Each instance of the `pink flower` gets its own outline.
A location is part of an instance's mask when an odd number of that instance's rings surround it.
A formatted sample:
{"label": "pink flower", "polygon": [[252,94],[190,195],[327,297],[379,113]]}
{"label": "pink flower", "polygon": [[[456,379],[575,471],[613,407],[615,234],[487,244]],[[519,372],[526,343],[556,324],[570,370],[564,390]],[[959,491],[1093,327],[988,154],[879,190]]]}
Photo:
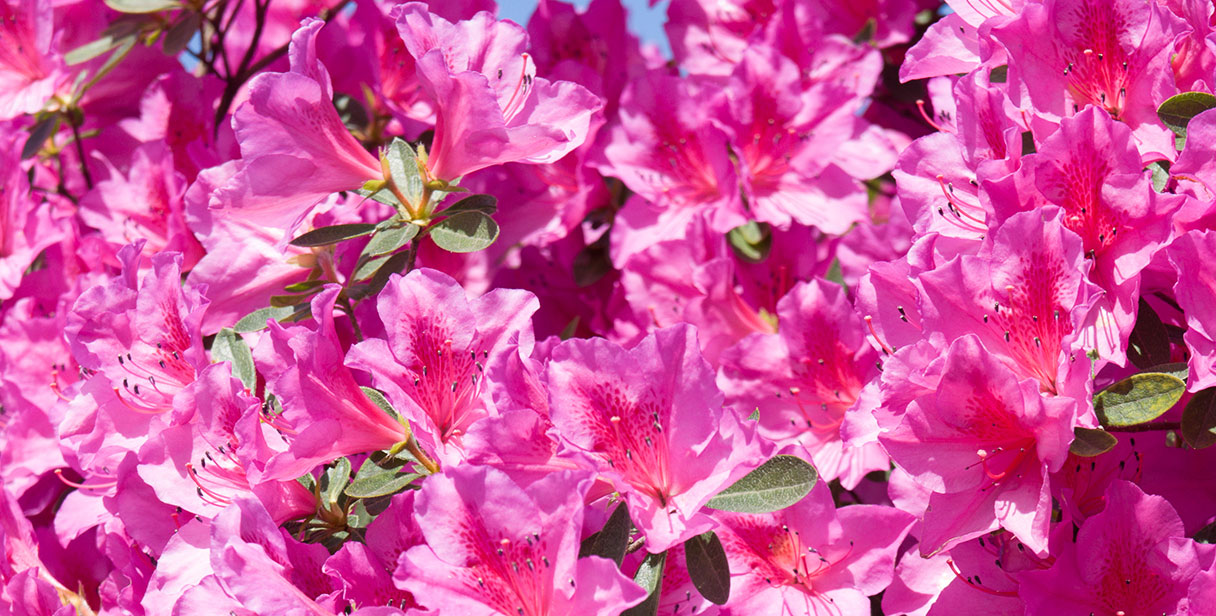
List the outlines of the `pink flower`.
{"label": "pink flower", "polygon": [[421,444],[445,462],[459,461],[461,436],[479,419],[496,413],[486,371],[504,355],[509,342],[517,343],[525,356],[531,352],[532,338],[530,319],[538,304],[534,296],[524,291],[499,289],[471,301],[455,280],[435,270],[421,269],[392,278],[380,295],[376,306],[386,331],[385,339],[368,339],[352,348],[347,358],[347,365],[370,373],[376,386],[384,391],[396,410],[408,420]]}
{"label": "pink flower", "polygon": [[333,93],[328,72],[316,56],[316,38],[324,22],[317,19],[306,19],[303,26],[293,34],[290,51],[291,71],[284,73],[264,73],[249,82],[249,100],[235,111],[233,125],[242,155],[237,174],[213,193],[210,207],[222,215],[287,230],[292,230],[318,201],[335,192],[357,189],[369,180],[382,179],[383,173],[379,160],[364,149],[343,124],[332,103]]}
{"label": "pink flower", "polygon": [[753,334],[724,353],[718,383],[727,394],[727,401],[738,409],[758,409],[760,434],[780,445],[798,444],[808,452],[822,480],[840,479],[846,488],[853,489],[869,471],[888,469],[889,461],[879,445],[871,443],[857,447],[845,444],[841,438],[841,425],[847,412],[868,410],[861,399],[863,386],[877,378],[879,353],[866,342],[866,330],[853,311],[841,286],[819,280],[799,284],[777,304],[778,332],[774,334]]}
{"label": "pink flower", "polygon": [[1187,387],[1191,391],[1199,391],[1216,385],[1216,314],[1212,313],[1216,305],[1216,283],[1209,274],[1216,255],[1216,231],[1193,231],[1178,238],[1168,249],[1168,255],[1180,275],[1174,289],[1178,303],[1184,311],[1188,328],[1183,337],[1190,352],[1190,376]]}
{"label": "pink flower", "polygon": [[394,579],[398,586],[413,593],[424,607],[471,615],[518,614],[523,616],[617,613],[642,601],[647,593],[623,575],[612,561],[596,556],[577,559],[585,496],[591,477],[570,471],[554,473],[530,485],[519,485],[501,472],[488,467],[458,466],[427,479],[415,502],[416,519],[428,544],[409,549],[400,559]]}
{"label": "pink flower", "polygon": [[[1146,614],[1177,613],[1178,604],[1187,594],[1191,582],[1200,569],[1200,551],[1209,549],[1185,537],[1182,523],[1169,503],[1164,498],[1144,494],[1137,485],[1124,481],[1115,481],[1106,489],[1106,510],[1084,522],[1071,543],[1066,543],[1051,567],[1042,571],[1031,571],[1021,576],[1019,593],[1025,601],[1028,615],[1105,613]],[[1211,561],[1210,552],[1205,559]]]}
{"label": "pink flower", "polygon": [[62,59],[50,54],[54,36],[53,27],[53,10],[51,0],[4,0],[0,5],[0,120],[7,120],[26,113],[39,111],[55,91],[63,77]]}
{"label": "pink flower", "polygon": [[755,442],[732,409],[722,409],[722,395],[714,384],[712,370],[699,353],[695,330],[685,324],[651,333],[629,351],[602,339],[568,340],[553,350],[548,368],[551,418],[562,439],[595,459],[598,470],[623,494],[635,524],[646,537],[646,549],[655,554],[713,527],[713,521],[700,510],[711,497],[766,459],[766,448]]}
{"label": "pink flower", "polygon": [[828,486],[820,481],[807,497],[790,507],[774,513],[757,515],[718,512],[714,515],[724,526],[719,532],[730,566],[732,580],[731,597],[727,606],[732,614],[837,614],[843,616],[865,616],[871,613],[868,596],[880,593],[892,580],[897,550],[915,520],[912,515],[890,507],[858,505],[835,509]]}
{"label": "pink flower", "polygon": [[1126,123],[1145,152],[1172,158],[1172,136],[1161,124],[1155,113],[1158,104],[1176,92],[1170,62],[1174,39],[1187,31],[1184,22],[1158,4],[1129,0],[1056,0],[1042,3],[1027,3],[1018,17],[994,29],[992,34],[1009,52],[1009,84],[1030,96],[1019,104],[1032,106],[1038,113],[1064,119],[1091,105]]}
{"label": "pink flower", "polygon": [[[22,164],[21,152],[27,137],[13,122],[0,123],[0,299],[6,300],[12,296],[27,269],[44,249],[64,240],[64,234],[52,219],[50,205],[31,193],[29,178]],[[12,25],[0,14],[0,30]],[[6,45],[0,35],[0,50]]]}
{"label": "pink flower", "polygon": [[920,532],[922,554],[931,555],[1000,527],[1010,531],[1033,551],[1041,554],[1046,550],[1052,498],[1047,474],[1063,465],[1073,436],[1074,406],[1041,397],[1036,381],[1021,380],[983,347],[978,337],[969,333],[950,344],[936,389],[911,401],[900,425],[878,438],[896,463],[932,492]]}
{"label": "pink flower", "polygon": [[449,182],[475,170],[507,162],[547,163],[558,160],[584,142],[592,116],[602,107],[602,101],[581,86],[567,81],[550,82],[535,76],[535,66],[527,52],[527,32],[512,22],[495,20],[490,12],[480,12],[471,19],[454,24],[429,12],[425,4],[415,2],[399,6],[394,12],[400,36],[416,62],[419,81],[436,105],[435,135],[427,164],[431,177]]}
{"label": "pink flower", "polygon": [[315,330],[303,325],[284,327],[276,322],[270,322],[270,332],[254,350],[259,371],[265,376],[268,390],[274,393],[282,403],[283,413],[267,420],[284,434],[289,443],[289,449],[273,456],[266,465],[262,480],[279,479],[290,480],[340,456],[388,449],[407,438],[406,428],[364,395],[350,369],[343,364],[344,352],[336,331],[333,305],[341,289],[335,284],[316,295],[312,301],[312,316],[317,321]]}

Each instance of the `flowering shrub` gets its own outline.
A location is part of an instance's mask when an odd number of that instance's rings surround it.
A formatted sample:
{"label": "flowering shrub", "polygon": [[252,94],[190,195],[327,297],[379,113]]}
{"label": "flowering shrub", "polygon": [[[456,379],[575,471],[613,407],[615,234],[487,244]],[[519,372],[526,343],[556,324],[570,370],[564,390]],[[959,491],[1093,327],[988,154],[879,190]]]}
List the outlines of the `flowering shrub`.
{"label": "flowering shrub", "polygon": [[621,0],[541,0],[526,27],[497,17],[493,0],[385,3],[374,0],[0,0],[0,542],[0,613],[20,615],[618,615],[822,616],[998,614],[1216,615],[1216,78],[1216,6],[1205,0],[669,0],[666,28],[673,58],[629,34]]}

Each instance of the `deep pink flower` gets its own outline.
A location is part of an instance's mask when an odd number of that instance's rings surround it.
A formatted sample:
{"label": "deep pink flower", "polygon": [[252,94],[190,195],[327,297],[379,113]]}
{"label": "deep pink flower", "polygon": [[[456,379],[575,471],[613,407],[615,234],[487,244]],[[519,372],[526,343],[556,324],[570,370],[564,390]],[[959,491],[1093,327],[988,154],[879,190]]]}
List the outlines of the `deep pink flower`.
{"label": "deep pink flower", "polygon": [[[49,204],[31,193],[29,178],[21,160],[21,152],[27,137],[15,123],[5,122],[0,125],[0,300],[10,298],[20,283],[25,272],[44,249],[64,240],[64,234],[52,217]],[[0,29],[10,26],[9,22],[0,14]],[[4,49],[6,44],[0,35],[0,49]]]}
{"label": "deep pink flower", "polygon": [[535,66],[527,52],[527,32],[512,22],[495,20],[491,13],[481,11],[470,20],[453,23],[429,12],[425,4],[414,2],[397,7],[394,12],[400,36],[416,62],[419,82],[436,105],[435,137],[426,163],[432,177],[449,182],[478,169],[507,162],[552,163],[584,143],[592,115],[601,109],[603,101],[578,84],[564,81],[551,82],[535,76]]}
{"label": "deep pink flower", "polygon": [[1015,191],[990,191],[998,219],[1004,219],[1014,212],[1054,204],[1063,210],[1062,224],[1081,238],[1085,258],[1093,262],[1088,278],[1106,292],[1087,322],[1086,349],[1098,348],[1102,358],[1123,365],[1126,351],[1124,347],[1135,321],[1141,274],[1157,252],[1169,242],[1173,233],[1171,217],[1182,204],[1178,197],[1153,191],[1127,126],[1096,107],[1088,107],[1076,115],[1061,121],[1059,129],[1040,144],[1038,153],[1024,158],[1020,176],[1023,187]]}
{"label": "deep pink flower", "polygon": [[878,377],[878,352],[867,343],[865,327],[855,315],[841,285],[820,280],[799,284],[777,304],[778,329],[776,334],[753,334],[723,354],[718,383],[727,394],[727,401],[738,409],[758,409],[760,434],[780,445],[797,444],[806,450],[823,480],[840,479],[845,488],[853,489],[867,472],[888,469],[889,460],[878,444],[870,443],[856,447],[843,443],[840,428],[847,411],[868,412],[861,398],[863,386]]}
{"label": "deep pink flower", "polygon": [[420,443],[444,462],[459,461],[461,436],[479,419],[496,413],[486,373],[487,367],[503,358],[509,342],[517,344],[525,356],[531,352],[532,338],[530,319],[538,304],[534,296],[524,291],[497,289],[471,301],[454,279],[433,269],[417,269],[402,277],[393,277],[377,300],[377,309],[386,331],[385,339],[369,339],[350,349],[347,365],[370,373],[376,386],[385,392],[395,409],[407,419]]}
{"label": "deep pink flower", "polygon": [[427,479],[415,502],[416,520],[427,542],[402,554],[394,579],[398,586],[413,593],[425,607],[471,615],[519,614],[523,616],[617,613],[644,600],[646,592],[624,576],[611,561],[597,556],[577,558],[585,495],[592,478],[584,473],[558,472],[527,486],[521,486],[501,472],[488,467],[458,466]]}
{"label": "deep pink flower", "polygon": [[1212,264],[1216,262],[1216,231],[1193,231],[1178,238],[1168,249],[1168,255],[1180,275],[1174,289],[1178,303],[1184,311],[1188,328],[1183,336],[1190,353],[1190,377],[1188,381],[1188,390],[1197,391],[1216,385],[1216,313],[1212,313],[1216,305],[1216,283],[1210,275]]}
{"label": "deep pink flower", "polygon": [[1170,63],[1174,39],[1187,31],[1186,24],[1160,5],[1132,0],[1051,0],[1041,3],[1027,3],[1018,17],[994,29],[993,36],[1009,50],[1009,84],[1029,94],[1029,100],[1017,102],[1021,105],[1032,105],[1037,113],[1064,119],[1092,105],[1127,124],[1144,152],[1172,158],[1172,136],[1156,118],[1156,106],[1177,91]]}
{"label": "deep pink flower", "polygon": [[315,330],[303,325],[285,326],[271,321],[269,333],[253,351],[259,371],[265,376],[268,388],[282,403],[283,413],[267,419],[283,433],[289,443],[289,449],[273,456],[267,463],[262,478],[290,480],[340,456],[389,449],[406,438],[406,428],[363,394],[351,370],[344,365],[344,352],[336,331],[333,305],[341,289],[334,284],[316,295],[312,301],[312,316],[317,321]]}
{"label": "deep pink flower", "polygon": [[548,368],[551,418],[562,439],[594,457],[599,471],[622,493],[637,527],[646,537],[646,549],[654,554],[713,527],[712,519],[700,511],[709,498],[764,461],[766,452],[732,409],[722,409],[722,395],[714,384],[712,369],[700,355],[695,330],[685,324],[651,333],[629,351],[603,339],[569,340],[554,348]]}
{"label": "deep pink flower", "polygon": [[1047,474],[1061,467],[1073,437],[1074,406],[1041,397],[1037,382],[1020,379],[982,346],[979,338],[972,334],[956,339],[949,347],[936,389],[911,401],[900,425],[878,438],[897,464],[909,472],[920,484],[932,490],[920,532],[922,553],[930,556],[959,542],[1002,527],[1011,532],[1036,553],[1045,552],[1051,512],[1051,493]]}
{"label": "deep pink flower", "polygon": [[844,616],[864,616],[871,613],[868,596],[878,594],[891,582],[897,550],[916,518],[889,506],[857,505],[836,509],[827,486],[821,482],[800,502],[776,513],[756,515],[719,512],[714,515],[723,525],[719,534],[726,552],[732,576],[731,598],[727,606],[732,614],[836,614]]}
{"label": "deep pink flower", "polygon": [[0,5],[0,120],[7,120],[26,113],[33,113],[41,109],[65,77],[62,60],[52,53],[54,31],[52,2],[48,0],[4,0]]}
{"label": "deep pink flower", "polygon": [[221,215],[291,231],[316,203],[332,193],[360,188],[367,181],[380,179],[384,176],[379,160],[363,148],[343,124],[332,103],[333,93],[328,72],[316,56],[316,38],[325,22],[309,18],[293,35],[289,55],[292,70],[285,73],[263,73],[249,82],[249,100],[235,111],[233,125],[242,153],[237,173],[213,193],[210,206]]}
{"label": "deep pink flower", "polygon": [[1169,503],[1164,498],[1144,494],[1136,485],[1125,481],[1115,481],[1106,489],[1106,510],[1084,522],[1072,542],[1065,544],[1051,567],[1045,570],[1028,572],[1021,576],[1019,593],[1025,602],[1028,615],[1104,613],[1147,614],[1176,613],[1179,602],[1187,595],[1190,583],[1200,569],[1200,546],[1185,537],[1182,523]]}

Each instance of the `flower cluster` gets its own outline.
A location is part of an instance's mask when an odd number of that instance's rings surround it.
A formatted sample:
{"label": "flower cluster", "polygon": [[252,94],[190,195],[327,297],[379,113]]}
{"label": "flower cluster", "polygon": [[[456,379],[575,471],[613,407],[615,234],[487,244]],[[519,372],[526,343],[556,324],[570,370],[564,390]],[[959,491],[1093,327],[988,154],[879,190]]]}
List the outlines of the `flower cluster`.
{"label": "flower cluster", "polygon": [[671,55],[629,33],[622,0],[539,0],[526,27],[498,17],[494,0],[215,0],[0,0],[0,542],[0,613],[24,615],[591,615],[826,616],[992,614],[1216,615],[1216,239],[1216,8],[1204,0],[668,0],[666,30]]}

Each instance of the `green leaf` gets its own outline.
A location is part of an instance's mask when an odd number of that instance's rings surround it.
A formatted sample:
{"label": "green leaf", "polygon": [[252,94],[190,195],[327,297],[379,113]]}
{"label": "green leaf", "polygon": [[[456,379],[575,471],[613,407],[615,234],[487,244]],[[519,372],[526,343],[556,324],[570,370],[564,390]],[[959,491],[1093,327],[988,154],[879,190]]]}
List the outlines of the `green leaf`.
{"label": "green leaf", "polygon": [[285,286],[284,290],[290,293],[301,293],[322,287],[330,281],[322,279],[311,279]]}
{"label": "green leaf", "polygon": [[267,321],[271,319],[278,321],[290,316],[296,311],[293,306],[283,306],[281,307],[268,307],[257,310],[241,318],[233,327],[235,333],[249,333],[259,331],[267,327]]}
{"label": "green leaf", "polygon": [[632,527],[626,504],[622,501],[613,511],[603,528],[598,532],[595,540],[590,547],[590,555],[600,556],[611,560],[619,567],[626,552]]}
{"label": "green leaf", "polygon": [[378,390],[370,387],[360,386],[360,388],[369,400],[395,420],[400,421],[401,417],[400,415],[382,393]]}
{"label": "green leaf", "polygon": [[706,506],[712,509],[742,513],[767,513],[776,511],[797,503],[808,494],[818,478],[816,469],[805,461],[795,456],[787,455],[778,455],[761,465],[709,500]]}
{"label": "green leaf", "polygon": [[352,468],[350,461],[345,457],[340,457],[323,473],[320,483],[322,505],[335,506],[338,500],[350,479]]}
{"label": "green leaf", "polygon": [[1145,370],[1145,372],[1169,374],[1185,382],[1189,379],[1189,368],[1187,362],[1173,362],[1171,363],[1164,363],[1153,366]]}
{"label": "green leaf", "polygon": [[1008,65],[1003,65],[992,68],[989,77],[989,84],[1002,83],[1006,83],[1008,76]]}
{"label": "green leaf", "polygon": [[395,251],[417,236],[419,229],[417,225],[406,222],[396,225],[378,229],[362,252],[366,256],[377,256],[386,255]]}
{"label": "green leaf", "polygon": [[604,278],[613,268],[610,255],[609,233],[604,233],[600,238],[580,250],[573,262],[572,271],[575,284],[581,287],[589,287]]}
{"label": "green leaf", "polygon": [[174,57],[180,55],[187,47],[194,34],[198,32],[202,19],[200,13],[191,12],[171,27],[165,34],[162,44],[162,49],[165,54]]}
{"label": "green leaf", "polygon": [[437,223],[430,228],[430,236],[439,247],[450,252],[459,253],[467,253],[482,250],[491,245],[499,235],[499,228],[492,218],[479,211],[465,211],[449,217]]}
{"label": "green leaf", "polygon": [[838,284],[847,291],[848,289],[843,277],[842,267],[839,258],[834,258],[827,271],[824,278],[829,281]]}
{"label": "green leaf", "polygon": [[400,272],[408,262],[409,252],[401,252],[393,255],[377,270],[375,274],[369,282],[364,296],[373,296],[379,293],[387,283],[392,274]]}
{"label": "green leaf", "polygon": [[467,211],[478,211],[488,215],[493,215],[497,210],[497,200],[494,196],[486,194],[473,194],[459,200],[454,203],[450,206],[443,209],[437,214],[448,216]]}
{"label": "green leaf", "polygon": [[1155,191],[1160,193],[1165,191],[1169,183],[1171,177],[1169,171],[1171,165],[1169,160],[1158,160],[1148,164],[1146,168],[1152,171],[1152,184]]}
{"label": "green leaf", "polygon": [[1152,308],[1144,299],[1139,299],[1138,315],[1129,339],[1128,357],[1134,365],[1143,370],[1155,365],[1167,363],[1171,360],[1169,334],[1164,324]]}
{"label": "green leaf", "polygon": [[33,156],[42,149],[43,145],[57,130],[59,126],[60,118],[60,114],[51,114],[41,119],[30,128],[30,135],[23,147],[22,152],[22,159],[27,159]]}
{"label": "green leaf", "polygon": [[689,575],[695,587],[704,598],[717,605],[723,605],[729,600],[730,588],[730,573],[725,551],[719,538],[713,530],[693,538],[684,543],[686,564]]}
{"label": "green leaf", "polygon": [[343,224],[317,228],[293,239],[290,244],[302,247],[314,247],[330,245],[346,240],[371,234],[376,230],[376,225],[364,223],[355,223],[353,224]]}
{"label": "green leaf", "polygon": [[758,407],[756,407],[751,414],[746,418],[750,421],[758,421],[760,417],[760,412]]}
{"label": "green leaf", "polygon": [[220,330],[212,344],[211,353],[213,361],[229,361],[232,367],[232,374],[241,381],[244,386],[252,391],[256,389],[256,374],[254,362],[249,347],[240,335],[230,328]]}
{"label": "green leaf", "polygon": [[1151,421],[1168,411],[1181,397],[1185,391],[1185,383],[1177,377],[1169,374],[1145,372],[1133,375],[1110,386],[1094,396],[1094,408],[1102,425],[1106,427],[1118,427],[1135,425]]}
{"label": "green leaf", "polygon": [[729,243],[736,255],[742,260],[749,263],[761,263],[767,258],[772,246],[771,226],[766,223],[761,223],[754,221],[750,221],[745,224],[737,227],[728,232],[727,237]]}
{"label": "green leaf", "polygon": [[[64,63],[70,66],[86,62],[124,44],[129,39],[137,38],[138,24],[133,27],[116,28],[116,27],[109,28],[97,39],[73,49],[64,55]],[[115,26],[124,23],[118,21]]]}
{"label": "green leaf", "polygon": [[116,11],[123,13],[137,14],[142,13],[150,13],[182,8],[182,4],[174,0],[104,0],[105,4]]}
{"label": "green leaf", "polygon": [[1202,92],[1185,92],[1169,98],[1158,107],[1157,114],[1161,120],[1176,136],[1175,142],[1177,150],[1183,150],[1187,134],[1187,126],[1191,118],[1205,111],[1216,108],[1216,96]]}
{"label": "green leaf", "polygon": [[1181,432],[1186,443],[1195,449],[1203,449],[1216,444],[1216,388],[1208,388],[1198,392],[1190,399],[1185,407],[1181,423]]}
{"label": "green leaf", "polygon": [[1210,544],[1216,543],[1216,522],[1203,527],[1194,534],[1193,538],[1197,543]]}
{"label": "green leaf", "polygon": [[[412,472],[409,466],[413,461],[403,452],[390,459],[385,452],[375,452],[366,459],[351,483],[344,492],[352,498],[369,499],[388,496],[399,492],[424,475]],[[378,515],[377,507],[369,506],[369,511]]]}
{"label": "green leaf", "polygon": [[382,265],[388,261],[389,256],[379,256],[363,261],[356,270],[352,276],[351,280],[356,281],[364,280],[376,273]]}
{"label": "green leaf", "polygon": [[635,582],[649,593],[645,601],[623,612],[620,616],[655,616],[658,608],[664,570],[667,556],[667,551],[657,554],[648,554],[639,567],[633,578]]}
{"label": "green leaf", "polygon": [[1104,430],[1081,428],[1074,428],[1075,439],[1070,447],[1070,452],[1081,457],[1093,457],[1109,451],[1117,445],[1118,441],[1115,436]]}
{"label": "green leaf", "polygon": [[384,155],[387,161],[391,180],[404,197],[410,201],[413,206],[417,208],[424,204],[420,203],[423,191],[423,179],[420,172],[415,151],[407,142],[399,138],[394,138]]}

